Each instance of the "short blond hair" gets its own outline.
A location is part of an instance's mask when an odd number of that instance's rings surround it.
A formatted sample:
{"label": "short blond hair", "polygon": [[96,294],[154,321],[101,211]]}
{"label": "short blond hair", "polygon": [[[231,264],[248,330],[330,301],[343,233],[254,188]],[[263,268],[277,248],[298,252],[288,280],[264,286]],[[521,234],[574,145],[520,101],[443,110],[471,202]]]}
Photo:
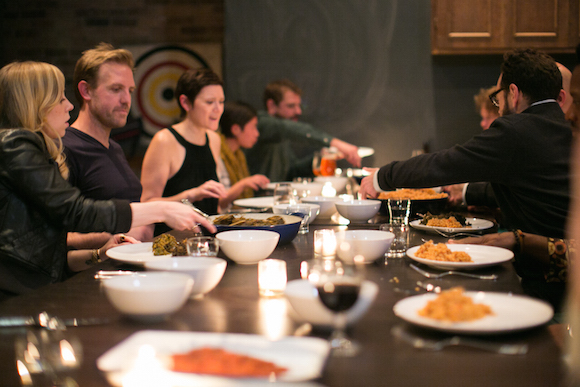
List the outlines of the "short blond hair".
{"label": "short blond hair", "polygon": [[125,49],[115,49],[111,44],[100,42],[95,48],[84,51],[81,57],[76,63],[73,77],[75,96],[81,107],[84,105],[84,101],[78,89],[79,82],[85,80],[92,89],[96,88],[98,84],[98,73],[101,66],[105,63],[110,62],[127,65],[132,71],[134,68],[134,61],[132,53]]}
{"label": "short blond hair", "polygon": [[61,175],[66,179],[68,175],[68,170],[62,150],[62,142],[57,132],[47,124],[46,117],[51,110],[59,104],[64,94],[65,82],[63,73],[56,66],[42,62],[24,61],[26,62],[13,62],[0,69],[0,129],[20,128],[41,134],[44,138],[49,153],[58,164]]}

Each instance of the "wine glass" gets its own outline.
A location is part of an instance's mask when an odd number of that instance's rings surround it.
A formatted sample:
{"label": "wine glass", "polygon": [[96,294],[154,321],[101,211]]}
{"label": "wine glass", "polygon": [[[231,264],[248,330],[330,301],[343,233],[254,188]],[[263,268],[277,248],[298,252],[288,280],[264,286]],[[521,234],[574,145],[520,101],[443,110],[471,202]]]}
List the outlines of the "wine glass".
{"label": "wine glass", "polygon": [[330,342],[332,350],[332,356],[341,357],[351,357],[358,353],[360,346],[359,344],[349,339],[346,334],[346,328],[347,322],[346,313],[357,301],[360,291],[362,280],[362,274],[357,265],[347,265],[340,261],[335,259],[322,260],[318,265],[313,265],[309,273],[308,279],[316,286],[319,298],[324,305],[333,312],[333,331],[330,337]]}
{"label": "wine glass", "polygon": [[273,201],[274,205],[279,204],[297,204],[297,199],[295,194],[294,189],[291,183],[283,182],[275,185],[273,196]]}

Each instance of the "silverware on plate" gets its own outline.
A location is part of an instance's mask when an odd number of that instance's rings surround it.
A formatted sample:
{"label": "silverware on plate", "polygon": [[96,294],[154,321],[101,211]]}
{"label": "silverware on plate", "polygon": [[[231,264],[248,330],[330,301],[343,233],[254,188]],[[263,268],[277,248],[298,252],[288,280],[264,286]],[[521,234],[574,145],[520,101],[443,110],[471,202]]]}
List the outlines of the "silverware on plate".
{"label": "silverware on plate", "polygon": [[444,237],[450,239],[454,239],[462,237],[481,237],[484,235],[480,234],[472,233],[460,232],[456,233],[452,232],[445,232],[438,229],[434,229],[435,232]]}
{"label": "silverware on plate", "polygon": [[75,318],[61,319],[46,312],[42,312],[37,315],[27,316],[6,316],[0,317],[0,328],[27,327],[39,327],[54,330],[63,329],[63,325],[66,327],[72,327],[103,324],[109,322],[109,319],[105,318]]}
{"label": "silverware on plate", "polygon": [[457,271],[452,270],[439,273],[432,273],[419,268],[415,264],[410,264],[410,267],[427,278],[436,279],[449,275],[458,275],[467,277],[472,278],[488,280],[495,280],[499,277],[495,274],[489,275],[483,275],[468,273]]}
{"label": "silverware on plate", "polygon": [[499,343],[477,339],[469,338],[461,336],[453,336],[440,339],[429,339],[418,336],[410,332],[400,325],[397,325],[392,328],[391,332],[394,336],[403,340],[420,349],[435,351],[439,351],[448,346],[465,346],[506,355],[522,355],[528,353],[528,344],[511,344]]}

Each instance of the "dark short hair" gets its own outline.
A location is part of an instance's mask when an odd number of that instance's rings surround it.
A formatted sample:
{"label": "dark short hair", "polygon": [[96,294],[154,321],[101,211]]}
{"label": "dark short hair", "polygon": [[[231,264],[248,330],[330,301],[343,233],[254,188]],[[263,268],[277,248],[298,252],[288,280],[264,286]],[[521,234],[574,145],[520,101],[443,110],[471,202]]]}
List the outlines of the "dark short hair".
{"label": "dark short hair", "polygon": [[223,83],[219,76],[210,69],[206,68],[202,68],[198,69],[185,71],[178,80],[175,91],[175,96],[177,100],[182,116],[185,116],[185,111],[179,102],[179,95],[185,95],[192,104],[199,93],[204,87],[211,85],[218,85],[223,86]]}
{"label": "dark short hair", "polygon": [[515,49],[504,54],[501,70],[502,74],[501,87],[507,89],[511,83],[515,84],[524,95],[528,97],[530,103],[550,98],[557,99],[562,87],[562,75],[553,58],[545,53],[531,49]]}
{"label": "dark short hair", "polygon": [[287,79],[281,79],[269,83],[266,87],[264,92],[263,101],[264,106],[267,110],[267,100],[272,99],[277,106],[283,99],[285,92],[289,90],[300,96],[302,95],[302,90],[294,83]]}
{"label": "dark short hair", "polygon": [[241,101],[226,101],[223,113],[220,120],[220,126],[222,134],[227,138],[232,138],[234,137],[231,131],[233,125],[237,124],[243,129],[246,124],[252,119],[257,116],[257,112],[251,105]]}

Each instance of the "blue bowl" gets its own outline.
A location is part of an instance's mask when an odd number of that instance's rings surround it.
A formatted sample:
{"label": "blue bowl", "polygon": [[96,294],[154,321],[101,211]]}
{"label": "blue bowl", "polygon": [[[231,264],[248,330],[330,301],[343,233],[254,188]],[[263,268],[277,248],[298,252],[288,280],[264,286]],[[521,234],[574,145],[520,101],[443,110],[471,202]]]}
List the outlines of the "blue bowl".
{"label": "blue bowl", "polygon": [[[283,218],[285,222],[285,224],[267,226],[246,226],[216,225],[217,231],[218,232],[233,230],[242,230],[246,229],[259,230],[273,231],[277,232],[280,236],[278,244],[279,245],[291,242],[296,236],[300,228],[301,222],[301,218],[297,216],[292,215],[265,213],[244,213],[242,214],[232,214],[237,218],[242,217],[252,219],[266,219],[273,216],[279,216]],[[222,215],[213,215],[208,218],[212,222]]]}

